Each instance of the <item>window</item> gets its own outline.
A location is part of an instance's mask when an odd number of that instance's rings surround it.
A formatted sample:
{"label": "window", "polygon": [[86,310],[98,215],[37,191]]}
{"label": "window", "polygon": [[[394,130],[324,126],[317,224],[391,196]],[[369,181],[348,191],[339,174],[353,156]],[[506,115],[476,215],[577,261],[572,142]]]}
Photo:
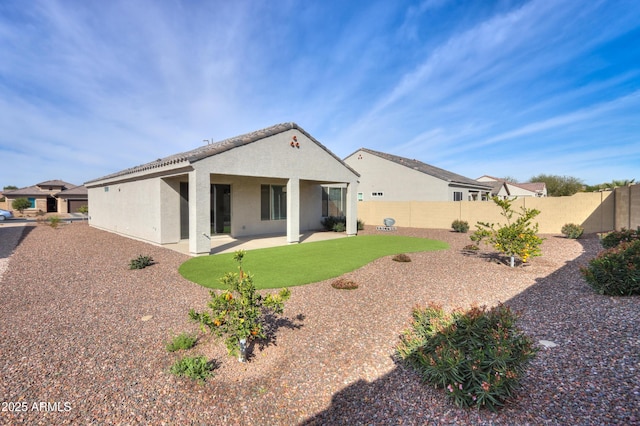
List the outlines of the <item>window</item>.
{"label": "window", "polygon": [[287,204],[286,195],[286,186],[280,185],[261,185],[261,220],[282,220],[286,219]]}
{"label": "window", "polygon": [[373,197],[382,197],[384,196],[383,192],[372,192],[371,195]]}
{"label": "window", "polygon": [[30,206],[29,208],[35,209],[36,207],[36,199],[32,197],[29,197],[28,200],[30,204]]}
{"label": "window", "polygon": [[341,217],[345,216],[346,196],[346,188],[338,187],[322,187],[322,217],[335,216]]}
{"label": "window", "polygon": [[462,201],[462,197],[463,193],[460,191],[454,191],[453,194],[453,201]]}

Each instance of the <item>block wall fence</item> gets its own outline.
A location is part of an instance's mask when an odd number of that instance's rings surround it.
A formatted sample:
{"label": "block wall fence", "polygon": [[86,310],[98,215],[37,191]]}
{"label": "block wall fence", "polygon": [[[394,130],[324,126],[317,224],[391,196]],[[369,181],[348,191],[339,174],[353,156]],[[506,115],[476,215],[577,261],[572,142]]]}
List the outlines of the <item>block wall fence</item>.
{"label": "block wall fence", "polygon": [[[525,197],[513,200],[512,207],[519,212],[521,207],[529,209],[535,208],[542,212],[534,219],[539,225],[539,232],[546,234],[560,234],[562,226],[568,223],[578,224],[585,228],[585,233],[605,232],[620,228],[635,229],[640,225],[640,185],[617,188],[613,191],[593,193],[578,193],[572,196],[539,198]],[[358,203],[358,218],[364,221],[366,225],[383,225],[383,220],[389,217],[396,220],[396,226],[403,227],[450,229],[453,221],[457,219],[467,221],[473,231],[478,221],[492,223],[506,223],[505,218],[500,215],[501,209],[492,202],[464,201],[452,202],[398,202],[368,201]]]}

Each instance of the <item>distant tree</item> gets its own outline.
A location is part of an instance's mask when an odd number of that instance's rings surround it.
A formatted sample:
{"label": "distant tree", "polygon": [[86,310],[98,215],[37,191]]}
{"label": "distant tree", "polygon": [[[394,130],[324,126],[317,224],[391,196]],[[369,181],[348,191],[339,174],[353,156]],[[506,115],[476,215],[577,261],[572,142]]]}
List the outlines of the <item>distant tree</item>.
{"label": "distant tree", "polygon": [[17,187],[12,185],[8,185],[3,187],[3,191],[10,191],[20,189]]}
{"label": "distant tree", "polygon": [[22,214],[24,210],[32,206],[28,199],[24,198],[18,198],[13,201],[12,204],[13,209],[17,210]]}
{"label": "distant tree", "polygon": [[517,184],[518,182],[519,181],[515,178],[511,176],[506,176],[502,178],[502,180],[509,183],[513,183]]}
{"label": "distant tree", "polygon": [[540,174],[540,175],[532,177],[528,182],[544,182],[546,186],[548,196],[569,196],[574,194],[583,190],[585,184],[579,179],[574,177],[553,175]]}
{"label": "distant tree", "polygon": [[584,188],[586,192],[595,192],[605,190],[611,190],[617,187],[622,187],[627,186],[634,185],[636,180],[634,179],[626,179],[624,180],[613,180],[610,182],[603,183],[595,185],[588,185]]}

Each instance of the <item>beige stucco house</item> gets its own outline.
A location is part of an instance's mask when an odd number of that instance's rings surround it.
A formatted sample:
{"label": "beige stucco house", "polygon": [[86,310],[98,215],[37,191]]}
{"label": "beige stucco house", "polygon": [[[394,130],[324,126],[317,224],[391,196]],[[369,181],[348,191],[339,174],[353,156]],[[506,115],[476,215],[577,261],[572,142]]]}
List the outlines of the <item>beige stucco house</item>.
{"label": "beige stucco house", "polygon": [[76,185],[60,180],[50,180],[27,187],[4,192],[5,202],[8,209],[12,209],[12,204],[14,200],[21,198],[27,199],[31,204],[29,208],[25,209],[25,214],[31,214],[40,212],[45,213],[73,213],[77,211],[79,207],[88,204],[86,187],[80,185]]}
{"label": "beige stucco house", "polygon": [[288,243],[299,242],[301,232],[321,229],[323,210],[323,193],[326,186],[344,188],[347,202],[344,208],[347,220],[346,233],[351,236],[357,234],[357,211],[356,190],[358,174],[296,123],[284,123],[247,134],[202,146],[190,151],[174,155],[86,182],[89,195],[89,224],[98,228],[158,244],[169,244],[188,239],[190,254],[210,253],[212,235],[225,233],[235,237],[241,237],[274,234],[286,234]]}
{"label": "beige stucco house", "polygon": [[546,185],[544,182],[516,183],[506,181],[506,180],[486,175],[484,175],[476,179],[476,180],[493,186],[492,196],[497,196],[503,199],[513,199],[521,197],[547,197],[547,192]]}
{"label": "beige stucco house", "polygon": [[410,159],[365,148],[361,148],[344,159],[345,163],[355,170],[360,174],[360,183],[358,187],[358,201],[449,201],[486,200],[490,197],[491,186],[440,168],[435,167],[414,159]]}

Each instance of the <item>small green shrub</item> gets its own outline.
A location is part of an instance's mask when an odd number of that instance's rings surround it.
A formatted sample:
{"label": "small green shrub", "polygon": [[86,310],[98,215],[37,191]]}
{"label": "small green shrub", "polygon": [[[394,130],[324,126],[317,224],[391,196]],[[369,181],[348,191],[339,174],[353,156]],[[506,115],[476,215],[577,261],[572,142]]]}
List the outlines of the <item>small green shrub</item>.
{"label": "small green shrub", "polygon": [[407,254],[401,253],[396,255],[391,259],[397,262],[411,262],[411,259]]}
{"label": "small green shrub", "polygon": [[197,336],[187,333],[181,333],[174,336],[165,346],[166,350],[170,352],[174,352],[180,350],[184,350],[192,348],[196,344],[197,340]]}
{"label": "small green shrub", "polygon": [[365,224],[363,220],[359,219],[357,219],[357,230],[364,230],[364,228]]}
{"label": "small green shrub", "polygon": [[578,239],[583,234],[584,230],[584,228],[579,225],[571,223],[569,223],[564,225],[561,229],[561,233],[570,239]]}
{"label": "small green shrub", "polygon": [[467,221],[458,220],[454,220],[451,226],[455,232],[462,233],[467,233],[469,229],[469,225]]}
{"label": "small green shrub", "polygon": [[602,251],[598,255],[595,259],[590,260],[588,266],[581,269],[584,277],[590,286],[599,294],[613,296],[621,296],[640,295],[640,240],[636,240],[629,242],[623,242],[616,246]]}
{"label": "small green shrub", "polygon": [[338,289],[352,290],[358,288],[358,284],[351,280],[344,278],[338,278],[331,283],[332,287]]}
{"label": "small green shrub", "polygon": [[143,269],[153,264],[153,260],[150,256],[146,256],[140,255],[136,258],[131,260],[129,264],[129,269]]}
{"label": "small green shrub", "polygon": [[335,223],[332,230],[335,232],[344,232],[346,228],[346,226],[344,223],[338,222],[339,223]]}
{"label": "small green shrub", "polygon": [[31,206],[31,202],[26,198],[18,198],[12,201],[12,208],[18,211],[22,214],[23,213],[25,209],[29,209]]}
{"label": "small green shrub", "polygon": [[346,218],[343,216],[328,216],[324,218],[323,218],[321,222],[325,230],[330,231],[334,231],[334,228],[336,224],[340,223],[346,226]]}
{"label": "small green shrub", "polygon": [[640,239],[640,227],[636,230],[630,230],[623,228],[619,231],[614,231],[609,233],[602,238],[601,241],[602,246],[606,249],[612,248],[617,246],[623,242],[628,242]]}
{"label": "small green shrub", "polygon": [[52,216],[47,219],[51,228],[57,228],[61,220],[61,218],[57,216]]}
{"label": "small green shrub", "polygon": [[264,297],[257,292],[252,275],[243,271],[242,264],[245,253],[242,249],[234,252],[234,259],[238,264],[239,273],[226,273],[219,281],[228,289],[219,294],[212,290],[210,294],[211,298],[207,305],[209,309],[198,313],[193,308],[188,312],[191,320],[199,323],[203,331],[207,329],[217,337],[225,337],[225,343],[230,355],[238,355],[241,362],[246,360],[243,350],[250,341],[259,338],[266,339],[265,325],[268,318],[282,314],[284,309],[284,302],[289,299],[291,292],[287,288],[283,289],[277,294],[268,294]]}
{"label": "small green shrub", "polygon": [[425,308],[414,308],[412,327],[404,332],[396,351],[402,359],[419,372],[428,383],[442,389],[460,407],[485,407],[493,411],[504,405],[518,387],[529,363],[537,351],[531,339],[524,335],[516,326],[517,315],[504,305],[500,305],[491,309],[473,307],[467,311],[455,310],[447,314],[440,305],[431,304]]}
{"label": "small green shrub", "polygon": [[87,214],[89,210],[87,205],[81,205],[77,210],[77,212],[83,214]]}
{"label": "small green shrub", "polygon": [[206,357],[202,356],[194,356],[192,357],[185,357],[178,360],[171,366],[170,371],[173,374],[179,376],[184,376],[199,382],[204,382],[209,377],[213,375],[214,363],[207,361]]}

